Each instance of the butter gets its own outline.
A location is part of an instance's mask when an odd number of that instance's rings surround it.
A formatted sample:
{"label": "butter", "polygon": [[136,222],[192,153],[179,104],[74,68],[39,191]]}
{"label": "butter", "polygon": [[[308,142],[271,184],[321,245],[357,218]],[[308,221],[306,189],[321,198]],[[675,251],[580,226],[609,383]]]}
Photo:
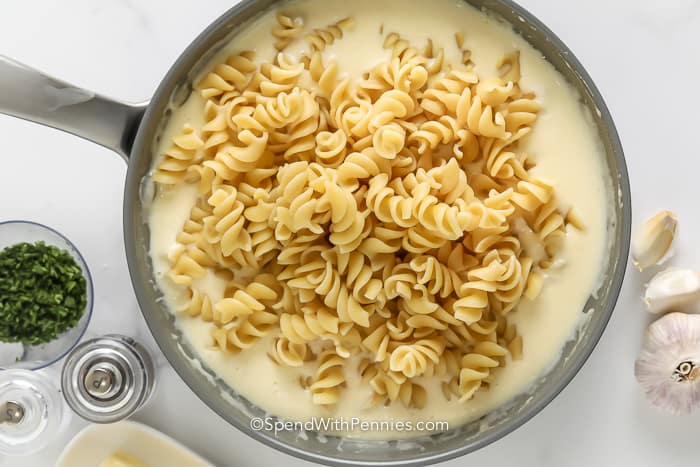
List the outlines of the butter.
{"label": "butter", "polygon": [[104,460],[98,467],[148,467],[148,465],[140,461],[134,457],[122,451],[117,451]]}

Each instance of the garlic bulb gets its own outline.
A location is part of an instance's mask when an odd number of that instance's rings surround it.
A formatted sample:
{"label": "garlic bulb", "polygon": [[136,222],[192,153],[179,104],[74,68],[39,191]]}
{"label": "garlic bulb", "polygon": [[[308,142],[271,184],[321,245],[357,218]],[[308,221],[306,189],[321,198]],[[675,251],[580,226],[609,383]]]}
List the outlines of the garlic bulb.
{"label": "garlic bulb", "polygon": [[700,299],[700,275],[692,270],[684,269],[670,268],[659,273],[654,276],[647,285],[644,298],[648,311],[654,313],[660,313],[689,304]]}
{"label": "garlic bulb", "polygon": [[632,254],[635,266],[641,271],[646,268],[660,263],[671,256],[671,247],[676,233],[678,221],[675,215],[669,211],[662,211],[657,214],[645,222],[635,236],[632,242]]}
{"label": "garlic bulb", "polygon": [[700,403],[700,315],[691,315],[674,312],[664,316],[649,326],[643,348],[635,363],[635,377],[644,389],[647,397],[653,405],[667,412],[678,415],[692,412]]}

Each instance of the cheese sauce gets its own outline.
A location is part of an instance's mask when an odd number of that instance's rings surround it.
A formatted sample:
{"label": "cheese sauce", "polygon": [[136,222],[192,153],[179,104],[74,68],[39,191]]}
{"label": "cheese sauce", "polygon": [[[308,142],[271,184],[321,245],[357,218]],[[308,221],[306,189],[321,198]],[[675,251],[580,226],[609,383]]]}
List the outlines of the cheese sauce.
{"label": "cheese sauce", "polygon": [[[475,419],[497,408],[524,391],[556,361],[562,348],[584,316],[583,307],[596,286],[605,261],[607,203],[602,161],[603,151],[590,117],[581,104],[579,95],[543,57],[507,25],[455,0],[301,0],[282,6],[281,11],[302,15],[308,28],[322,27],[348,16],[356,18],[355,28],[324,51],[324,57],[337,60],[342,71],[356,77],[377,63],[389,59],[390,52],[382,48],[383,37],[380,33],[396,32],[418,46],[430,38],[436,46],[445,48],[446,63],[459,62],[460,52],[455,44],[454,33],[461,30],[465,36],[465,46],[471,50],[476,72],[483,78],[497,76],[496,64],[503,56],[517,49],[520,53],[522,89],[534,91],[543,107],[533,131],[524,143],[524,149],[538,164],[532,172],[553,182],[563,210],[575,205],[586,224],[584,232],[568,227],[566,242],[559,256],[561,266],[549,272],[541,294],[534,302],[524,299],[511,317],[524,341],[524,358],[496,371],[496,378],[487,391],[479,391],[473,399],[463,403],[445,400],[438,381],[420,380],[428,392],[428,403],[423,409],[408,409],[397,403],[387,407],[366,408],[370,389],[361,382],[356,369],[358,362],[351,357],[346,368],[347,385],[337,406],[330,409],[313,404],[309,393],[301,389],[298,376],[313,374],[314,367],[284,368],[276,365],[266,355],[272,336],[268,336],[252,348],[235,355],[214,350],[209,332],[211,324],[179,314],[176,322],[203,362],[239,393],[268,412],[291,420],[307,420],[313,416],[358,417],[369,420],[446,420],[453,426]],[[196,198],[196,186],[182,185],[170,190],[160,190],[150,209],[151,253],[158,284],[171,308],[176,309],[185,300],[184,293],[165,277],[169,267],[167,256]],[[212,62],[221,62],[231,53],[243,50],[255,50],[255,61],[271,61],[275,53],[270,32],[276,23],[274,11],[267,13],[243,29]],[[195,92],[181,108],[175,110],[162,139],[161,154],[186,122],[200,128],[203,123],[203,102]],[[224,285],[213,275],[197,282],[196,286],[209,293],[214,301],[222,297]],[[406,437],[409,433],[350,433],[365,438]],[[300,39],[285,51],[296,56],[309,47]]]}

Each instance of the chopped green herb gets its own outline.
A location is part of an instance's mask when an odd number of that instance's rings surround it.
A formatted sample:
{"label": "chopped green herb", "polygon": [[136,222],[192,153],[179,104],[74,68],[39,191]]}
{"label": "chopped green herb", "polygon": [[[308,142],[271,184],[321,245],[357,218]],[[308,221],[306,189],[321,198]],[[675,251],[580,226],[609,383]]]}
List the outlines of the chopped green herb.
{"label": "chopped green herb", "polygon": [[65,331],[76,326],[84,312],[87,304],[86,280],[81,269],[69,252],[42,242],[34,243],[21,243],[6,248],[0,252],[0,341],[9,342],[20,342],[29,346],[49,342]]}

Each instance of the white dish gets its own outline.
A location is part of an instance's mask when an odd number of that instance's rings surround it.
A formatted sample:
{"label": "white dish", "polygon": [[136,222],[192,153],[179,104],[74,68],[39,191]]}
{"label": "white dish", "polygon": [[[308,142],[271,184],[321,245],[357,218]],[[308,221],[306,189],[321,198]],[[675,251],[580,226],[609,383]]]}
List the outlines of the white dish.
{"label": "white dish", "polygon": [[133,456],[150,467],[216,467],[178,442],[158,431],[143,424],[131,421],[123,421],[117,423],[105,425],[94,424],[87,427],[78,433],[65,448],[59,457],[55,467],[97,467],[110,455],[119,450],[123,451]]}

